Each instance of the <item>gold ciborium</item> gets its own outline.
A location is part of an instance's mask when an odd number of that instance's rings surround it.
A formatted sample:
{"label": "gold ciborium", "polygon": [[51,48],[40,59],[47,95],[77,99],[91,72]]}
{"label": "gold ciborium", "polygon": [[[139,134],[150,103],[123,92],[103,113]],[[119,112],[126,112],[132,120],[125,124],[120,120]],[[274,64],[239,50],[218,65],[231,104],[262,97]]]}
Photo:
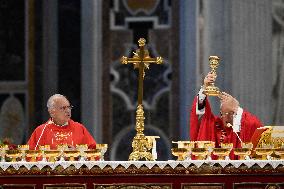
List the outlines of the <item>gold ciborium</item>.
{"label": "gold ciborium", "polygon": [[192,155],[193,155],[195,156],[197,160],[205,160],[208,153],[208,152],[206,148],[193,148],[192,151]]}
{"label": "gold ciborium", "polygon": [[7,151],[9,149],[8,145],[4,144],[1,144],[0,147],[0,152],[1,162],[5,162],[6,149]]}
{"label": "gold ciborium", "polygon": [[26,161],[26,151],[29,150],[29,145],[18,145],[18,150],[22,151],[21,152],[21,161]]}
{"label": "gold ciborium", "polygon": [[96,161],[96,158],[101,156],[101,150],[97,149],[92,149],[85,151],[86,156],[89,160],[90,161]]}
{"label": "gold ciborium", "polygon": [[96,149],[100,150],[101,154],[100,155],[100,159],[98,160],[103,161],[104,161],[104,155],[107,150],[108,146],[108,144],[96,144]]}
{"label": "gold ciborium", "polygon": [[80,145],[76,145],[76,149],[80,152],[80,157],[79,161],[85,161],[86,157],[85,151],[88,150],[88,145],[86,144],[78,144]]}
{"label": "gold ciborium", "polygon": [[31,162],[35,162],[38,160],[36,158],[42,154],[42,151],[40,150],[27,150],[26,153],[26,157],[31,158],[30,161]]}
{"label": "gold ciborium", "polygon": [[80,154],[80,151],[76,150],[66,150],[64,151],[63,152],[65,157],[67,157],[69,161],[74,161],[76,157],[77,158]]}
{"label": "gold ciborium", "polygon": [[[209,96],[217,96],[221,93],[220,92],[219,88],[215,86],[213,82],[211,83],[207,86],[205,88],[203,93]],[[216,72],[216,71],[218,67],[220,58],[217,56],[210,56],[209,59],[210,64],[209,62],[209,64],[211,69],[211,73],[212,73],[216,74],[216,76],[217,76]]]}
{"label": "gold ciborium", "polygon": [[277,148],[279,149],[274,149],[274,153],[279,156],[280,156],[280,159],[283,160],[284,160],[284,148]]}
{"label": "gold ciborium", "polygon": [[60,156],[62,152],[58,150],[48,150],[44,151],[44,154],[47,159],[48,162],[54,162],[58,159],[56,158]]}
{"label": "gold ciborium", "polygon": [[17,162],[17,158],[21,157],[21,151],[19,150],[6,150],[6,156],[9,158],[11,158],[11,162]]}
{"label": "gold ciborium", "polygon": [[184,161],[186,158],[188,151],[186,148],[173,148],[171,149],[172,155],[179,157],[178,158],[177,160],[180,161]]}
{"label": "gold ciborium", "polygon": [[274,151],[273,148],[256,148],[255,151],[256,155],[261,156],[261,158],[255,157],[260,160],[265,160],[269,159],[270,156],[273,152]]}
{"label": "gold ciborium", "polygon": [[250,158],[246,158],[251,154],[251,149],[249,148],[234,148],[234,154],[238,156],[239,156],[239,160],[245,160]]}

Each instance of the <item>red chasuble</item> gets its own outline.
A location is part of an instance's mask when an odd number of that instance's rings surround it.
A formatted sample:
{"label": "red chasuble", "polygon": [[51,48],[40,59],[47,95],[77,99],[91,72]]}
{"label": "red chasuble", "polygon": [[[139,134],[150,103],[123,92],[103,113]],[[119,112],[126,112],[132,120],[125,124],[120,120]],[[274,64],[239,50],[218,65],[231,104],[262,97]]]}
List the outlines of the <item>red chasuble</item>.
{"label": "red chasuble", "polygon": [[42,125],[38,126],[32,134],[27,144],[29,145],[30,149],[35,149],[35,148],[38,142],[37,150],[39,145],[50,145],[51,150],[52,149],[56,149],[57,145],[60,144],[66,144],[70,146],[76,146],[76,144],[85,144],[89,145],[89,148],[95,148],[96,144],[96,142],[94,139],[83,125],[70,119],[68,122],[68,125],[64,126],[58,126],[53,123],[49,121]]}
{"label": "red chasuble", "polygon": [[[190,141],[211,141],[215,142],[217,148],[220,146],[220,142],[227,143],[233,143],[234,147],[233,148],[241,148],[241,143],[237,135],[238,134],[242,142],[251,142],[251,139],[256,129],[263,126],[257,117],[248,112],[244,110],[242,115],[240,132],[234,133],[231,127],[230,128],[224,127],[223,123],[220,117],[215,116],[212,112],[209,102],[206,97],[205,112],[199,120],[196,111],[196,103],[199,97],[196,97],[193,103],[190,116]],[[231,152],[230,159],[236,159]],[[224,138],[221,142],[221,135],[224,135]]]}

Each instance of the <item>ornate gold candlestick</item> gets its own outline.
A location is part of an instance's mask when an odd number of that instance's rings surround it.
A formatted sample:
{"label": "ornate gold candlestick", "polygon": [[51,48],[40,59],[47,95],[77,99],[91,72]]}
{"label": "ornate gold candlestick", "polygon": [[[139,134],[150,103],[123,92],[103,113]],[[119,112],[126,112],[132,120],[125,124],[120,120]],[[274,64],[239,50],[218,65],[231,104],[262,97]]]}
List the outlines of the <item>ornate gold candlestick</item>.
{"label": "ornate gold candlestick", "polygon": [[144,112],[142,103],[143,95],[143,82],[145,74],[145,68],[149,69],[149,64],[152,63],[158,64],[162,64],[163,61],[161,57],[154,58],[150,58],[148,50],[144,48],[145,46],[146,41],[143,37],[138,40],[139,48],[134,53],[133,57],[132,58],[128,58],[124,56],[121,59],[121,63],[124,64],[132,63],[134,65],[134,69],[139,69],[138,90],[138,104],[136,114],[136,129],[137,133],[132,142],[133,152],[129,155],[129,160],[136,161],[144,158],[147,160],[154,160],[152,154],[149,152],[153,146],[152,145],[152,141],[149,141],[145,136],[143,130],[144,132]]}
{"label": "ornate gold candlestick", "polygon": [[[211,83],[207,86],[206,86],[204,90],[204,94],[208,95],[209,96],[217,96],[221,93],[220,92],[219,88],[215,86],[213,82]],[[210,56],[209,59],[210,64],[209,62],[209,64],[211,69],[211,73],[213,73],[217,75],[216,71],[218,67],[220,58],[217,56]]]}

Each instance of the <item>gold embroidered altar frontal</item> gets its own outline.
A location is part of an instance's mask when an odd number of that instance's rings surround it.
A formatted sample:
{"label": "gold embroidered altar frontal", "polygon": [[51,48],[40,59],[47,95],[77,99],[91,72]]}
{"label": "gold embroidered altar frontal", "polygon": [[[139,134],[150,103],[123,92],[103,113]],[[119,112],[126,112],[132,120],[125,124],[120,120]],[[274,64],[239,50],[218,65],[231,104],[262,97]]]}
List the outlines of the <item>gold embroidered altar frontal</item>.
{"label": "gold embroidered altar frontal", "polygon": [[256,189],[277,189],[284,188],[284,161],[280,160],[190,160],[186,161],[81,161],[43,162],[0,162],[0,186],[4,189],[30,188],[37,189],[106,189],[130,189],[135,188],[140,189],[229,189],[243,189],[247,188]]}

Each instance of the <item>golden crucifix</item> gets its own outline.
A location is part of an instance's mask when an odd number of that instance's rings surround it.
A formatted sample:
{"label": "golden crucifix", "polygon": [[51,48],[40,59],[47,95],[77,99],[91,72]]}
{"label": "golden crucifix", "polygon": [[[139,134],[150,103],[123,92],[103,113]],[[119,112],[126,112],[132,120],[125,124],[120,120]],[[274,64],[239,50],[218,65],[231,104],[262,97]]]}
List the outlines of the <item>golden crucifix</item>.
{"label": "golden crucifix", "polygon": [[154,160],[152,154],[148,151],[150,151],[153,145],[152,141],[147,139],[143,132],[144,130],[144,118],[145,120],[142,101],[143,99],[143,82],[145,74],[145,68],[149,69],[149,63],[162,64],[162,61],[163,63],[162,57],[152,58],[149,55],[149,53],[147,49],[145,49],[145,45],[146,41],[143,37],[138,40],[139,49],[136,50],[132,58],[128,58],[124,56],[121,59],[121,63],[124,64],[132,63],[134,65],[134,69],[139,69],[138,88],[138,104],[136,114],[136,129],[137,133],[132,142],[133,152],[130,154],[129,159],[131,161],[137,161],[137,160],[145,158],[147,160]]}

